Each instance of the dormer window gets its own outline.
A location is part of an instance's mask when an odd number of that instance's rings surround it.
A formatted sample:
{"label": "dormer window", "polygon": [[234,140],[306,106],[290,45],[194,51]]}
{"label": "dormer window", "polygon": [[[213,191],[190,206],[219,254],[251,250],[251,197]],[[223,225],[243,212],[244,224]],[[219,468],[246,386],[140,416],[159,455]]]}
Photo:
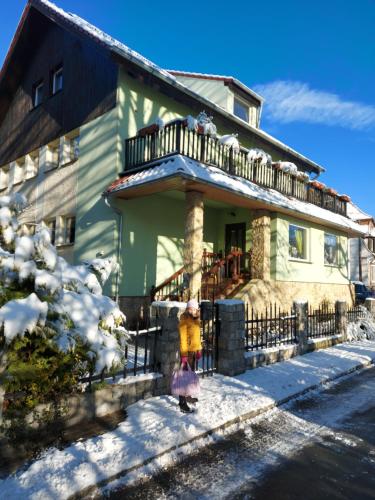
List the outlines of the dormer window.
{"label": "dormer window", "polygon": [[234,115],[240,118],[248,123],[249,121],[249,106],[243,101],[237,98],[234,98],[234,107],[233,111]]}
{"label": "dormer window", "polygon": [[38,83],[33,86],[33,107],[37,107],[38,106],[42,103],[43,99],[44,89],[44,83],[43,81],[39,81]]}
{"label": "dormer window", "polygon": [[63,86],[63,68],[64,67],[60,66],[53,72],[52,77],[52,93],[53,95],[62,90]]}

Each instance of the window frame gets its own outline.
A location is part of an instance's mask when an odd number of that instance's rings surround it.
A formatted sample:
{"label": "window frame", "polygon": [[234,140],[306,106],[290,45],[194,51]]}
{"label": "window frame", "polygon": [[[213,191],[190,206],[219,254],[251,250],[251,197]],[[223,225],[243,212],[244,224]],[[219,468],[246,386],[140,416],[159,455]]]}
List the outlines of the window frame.
{"label": "window frame", "polygon": [[[339,248],[339,236],[332,233],[327,233],[329,232],[324,231],[324,240],[323,253],[324,265],[330,267],[340,267]],[[326,262],[326,250],[325,252],[326,246],[326,236],[334,237],[336,241],[336,261],[337,262],[333,263]]]}
{"label": "window frame", "polygon": [[[39,80],[33,84],[32,93],[32,109],[34,109],[38,107],[43,103],[44,99],[44,88],[45,86],[44,79]],[[41,101],[36,102],[36,97],[39,95],[38,90],[41,86],[42,88],[41,97]]]}
{"label": "window frame", "polygon": [[[49,230],[50,231],[51,239],[51,244],[54,246],[56,246],[57,240],[57,221],[56,216],[55,218],[47,219],[44,223]],[[54,225],[53,231],[49,226],[49,225],[51,223],[55,224]]]}
{"label": "window frame", "polygon": [[[60,64],[52,70],[51,75],[51,96],[53,96],[57,94],[63,90],[64,80],[63,64]],[[57,75],[61,73],[61,87],[56,89],[56,85]]]}
{"label": "window frame", "polygon": [[[76,216],[74,215],[68,215],[63,217],[63,245],[74,245],[75,243],[76,223]],[[68,236],[68,221],[71,220],[73,221],[72,227],[71,225],[70,230],[71,231],[73,226],[73,237],[72,239],[68,239],[67,234]]]}
{"label": "window frame", "polygon": [[[309,239],[309,233],[308,228],[293,223],[289,223],[288,226],[288,260],[292,261],[303,262],[309,262],[309,249],[308,245]],[[290,241],[290,231],[291,227],[293,227],[302,230],[304,235],[305,235],[304,240],[304,257],[302,258],[290,255],[290,250],[291,246]]]}
{"label": "window frame", "polygon": [[[248,103],[235,95],[234,94],[233,103],[233,115],[239,118],[247,123],[250,123],[250,107]],[[235,112],[236,103],[243,107],[247,109],[247,112],[245,113],[247,117],[247,119],[245,119],[237,114]]]}

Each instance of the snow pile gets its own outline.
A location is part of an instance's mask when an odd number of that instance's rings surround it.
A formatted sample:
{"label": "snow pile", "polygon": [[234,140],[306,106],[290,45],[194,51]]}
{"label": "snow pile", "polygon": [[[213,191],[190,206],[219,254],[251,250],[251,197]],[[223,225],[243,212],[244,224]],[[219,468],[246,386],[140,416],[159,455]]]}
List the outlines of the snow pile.
{"label": "snow pile", "polygon": [[309,175],[303,171],[299,171],[297,167],[294,163],[286,161],[279,161],[277,162],[273,162],[272,165],[277,169],[301,179],[306,182],[309,180]]}
{"label": "snow pile", "polygon": [[261,165],[265,165],[270,166],[272,165],[272,159],[271,155],[260,149],[256,148],[251,148],[248,152],[247,158],[250,163],[257,162]]}
{"label": "snow pile", "polygon": [[358,319],[357,321],[348,323],[347,333],[347,337],[348,341],[367,340],[375,340],[375,322],[373,317],[369,311],[365,307],[361,306],[362,318]]}
{"label": "snow pile", "polygon": [[226,134],[228,135],[223,135],[219,140],[220,144],[221,144],[230,149],[235,153],[239,153],[240,151],[240,147],[239,142],[237,138],[239,134]]}
{"label": "snow pile", "polygon": [[0,197],[0,288],[11,297],[14,292],[18,293],[17,299],[4,302],[0,310],[0,328],[4,333],[6,345],[10,344],[14,338],[33,332],[37,326],[47,326],[56,333],[55,338],[56,345],[63,351],[75,348],[77,341],[86,346],[90,357],[95,363],[95,368],[98,372],[122,363],[125,343],[128,336],[124,327],[125,317],[116,304],[108,297],[102,295],[102,284],[106,282],[114,268],[114,264],[111,259],[95,259],[74,267],[57,255],[55,247],[51,243],[50,231],[42,225],[37,226],[34,236],[22,235],[18,227],[18,215],[26,205],[26,200],[18,195]]}
{"label": "snow pile", "polygon": [[0,310],[0,327],[4,329],[5,341],[8,345],[17,335],[22,336],[27,332],[32,332],[38,324],[44,326],[46,319],[48,308],[48,304],[45,302],[41,302],[36,294],[32,293],[27,298],[9,301]]}
{"label": "snow pile", "polygon": [[190,115],[189,115],[185,118],[186,122],[186,125],[189,131],[198,131],[198,120],[192,116]]}

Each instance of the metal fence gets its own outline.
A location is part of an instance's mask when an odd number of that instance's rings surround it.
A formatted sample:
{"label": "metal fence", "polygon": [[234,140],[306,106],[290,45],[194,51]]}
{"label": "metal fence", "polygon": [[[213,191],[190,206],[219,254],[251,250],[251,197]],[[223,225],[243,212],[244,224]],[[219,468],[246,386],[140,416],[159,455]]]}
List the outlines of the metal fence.
{"label": "metal fence", "polygon": [[92,382],[98,381],[102,381],[106,378],[126,377],[132,375],[134,376],[157,371],[158,367],[156,365],[155,355],[158,339],[162,332],[161,326],[157,324],[156,326],[140,329],[138,327],[133,331],[128,331],[130,337],[124,351],[124,365],[122,369],[111,373],[104,371],[99,374],[90,374],[86,377],[82,378],[79,382],[88,382],[90,386]]}
{"label": "metal fence", "polygon": [[203,301],[201,304],[201,331],[202,353],[202,357],[198,363],[198,374],[203,377],[213,375],[217,370],[218,348],[218,338],[220,327],[220,323],[217,306],[211,302],[207,301]]}
{"label": "metal fence", "polygon": [[359,321],[361,319],[365,318],[368,312],[367,309],[362,306],[356,306],[352,308],[347,310],[347,314],[348,322],[350,323]]}
{"label": "metal fence", "polygon": [[334,308],[333,308],[326,304],[322,304],[319,308],[315,309],[310,308],[308,314],[308,338],[316,338],[334,335],[336,334],[336,316]]}
{"label": "metal fence", "polygon": [[296,316],[293,309],[287,312],[283,311],[275,304],[270,304],[263,313],[259,313],[248,305],[246,307],[245,330],[245,350],[252,351],[285,344],[297,343],[296,330]]}

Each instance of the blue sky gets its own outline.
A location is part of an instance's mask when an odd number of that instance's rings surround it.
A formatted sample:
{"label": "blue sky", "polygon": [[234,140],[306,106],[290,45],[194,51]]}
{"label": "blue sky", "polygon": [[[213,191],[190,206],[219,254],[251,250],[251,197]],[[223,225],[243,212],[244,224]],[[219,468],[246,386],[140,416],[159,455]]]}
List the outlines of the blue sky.
{"label": "blue sky", "polygon": [[[319,0],[304,2],[292,0],[255,2],[250,0],[238,0],[234,3],[191,0],[182,4],[170,0],[136,2],[127,0],[57,0],[58,5],[83,17],[128,45],[164,68],[220,74],[233,75],[268,99],[263,113],[262,128],[325,167],[327,171],[322,177],[323,181],[344,193],[348,193],[363,209],[375,215],[375,73],[375,0]],[[0,60],[4,58],[25,3],[21,0],[12,0],[1,5]]]}

